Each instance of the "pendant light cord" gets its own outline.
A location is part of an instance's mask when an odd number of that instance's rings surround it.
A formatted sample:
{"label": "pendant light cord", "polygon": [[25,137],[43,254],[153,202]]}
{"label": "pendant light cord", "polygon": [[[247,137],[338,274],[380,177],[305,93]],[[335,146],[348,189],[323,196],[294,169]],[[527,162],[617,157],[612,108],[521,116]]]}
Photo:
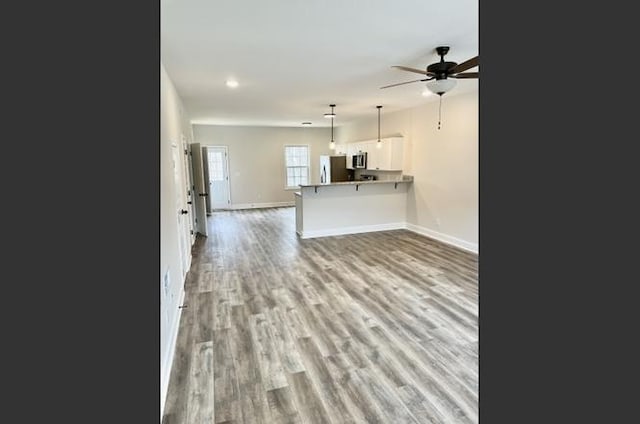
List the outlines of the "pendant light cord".
{"label": "pendant light cord", "polygon": [[335,107],[331,106],[332,111],[331,122],[331,142],[334,142],[334,132],[333,128],[334,118],[333,113],[334,115],[334,108]]}
{"label": "pendant light cord", "polygon": [[331,140],[333,143],[334,139],[333,124],[333,116],[331,119]]}
{"label": "pendant light cord", "polygon": [[439,104],[439,114],[438,127],[438,131],[441,127],[441,109],[442,99],[442,95],[440,95]]}
{"label": "pendant light cord", "polygon": [[377,106],[376,106],[378,110],[378,136],[377,147],[380,148],[381,148],[380,129],[380,114],[382,106],[383,105],[379,105]]}

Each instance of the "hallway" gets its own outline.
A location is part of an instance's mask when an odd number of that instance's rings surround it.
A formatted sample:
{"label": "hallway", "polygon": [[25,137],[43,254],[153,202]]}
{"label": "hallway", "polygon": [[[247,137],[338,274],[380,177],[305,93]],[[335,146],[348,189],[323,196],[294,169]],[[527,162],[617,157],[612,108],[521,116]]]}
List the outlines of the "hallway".
{"label": "hallway", "polygon": [[238,423],[476,423],[478,419],[478,307],[477,256],[405,230],[400,230],[301,240],[295,234],[294,207],[214,212],[208,221],[209,237],[196,240],[192,267],[187,277],[185,301],[165,408],[164,424]]}

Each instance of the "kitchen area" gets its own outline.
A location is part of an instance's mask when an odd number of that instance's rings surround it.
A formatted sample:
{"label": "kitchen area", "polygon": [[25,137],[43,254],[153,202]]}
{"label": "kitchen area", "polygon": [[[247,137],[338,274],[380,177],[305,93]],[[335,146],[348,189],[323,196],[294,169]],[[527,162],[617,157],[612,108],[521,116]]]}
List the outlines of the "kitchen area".
{"label": "kitchen area", "polygon": [[320,170],[319,183],[302,185],[299,191],[295,192],[296,222],[296,232],[302,238],[308,238],[406,228],[407,193],[414,177],[403,173],[409,169],[409,144],[400,136],[382,139],[336,144],[334,154],[320,157]]}

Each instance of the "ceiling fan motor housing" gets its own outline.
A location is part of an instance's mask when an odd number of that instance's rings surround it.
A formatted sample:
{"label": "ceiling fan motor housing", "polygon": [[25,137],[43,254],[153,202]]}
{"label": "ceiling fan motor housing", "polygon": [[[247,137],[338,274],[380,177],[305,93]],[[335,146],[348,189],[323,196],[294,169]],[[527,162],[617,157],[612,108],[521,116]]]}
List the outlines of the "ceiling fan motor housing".
{"label": "ceiling fan motor housing", "polygon": [[439,62],[432,64],[427,67],[427,72],[435,74],[436,79],[443,79],[453,72],[449,72],[458,64],[455,62],[446,62],[442,61],[444,62]]}
{"label": "ceiling fan motor housing", "polygon": [[442,79],[446,79],[448,75],[450,75],[457,64],[456,62],[445,62],[444,57],[449,51],[449,46],[440,46],[436,48],[437,54],[441,57],[440,61],[432,64],[427,67],[427,72],[431,73],[435,75],[436,80]]}

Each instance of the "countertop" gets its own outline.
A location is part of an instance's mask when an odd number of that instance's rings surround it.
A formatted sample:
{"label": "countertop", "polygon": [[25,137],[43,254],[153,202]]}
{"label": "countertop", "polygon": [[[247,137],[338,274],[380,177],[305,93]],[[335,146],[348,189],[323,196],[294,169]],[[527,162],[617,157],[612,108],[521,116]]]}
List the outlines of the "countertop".
{"label": "countertop", "polygon": [[408,183],[413,182],[413,176],[406,175],[400,180],[373,180],[355,181],[351,181],[328,183],[312,184],[304,185],[300,185],[301,188],[308,187],[334,186],[343,185],[358,185],[379,184],[402,183]]}

